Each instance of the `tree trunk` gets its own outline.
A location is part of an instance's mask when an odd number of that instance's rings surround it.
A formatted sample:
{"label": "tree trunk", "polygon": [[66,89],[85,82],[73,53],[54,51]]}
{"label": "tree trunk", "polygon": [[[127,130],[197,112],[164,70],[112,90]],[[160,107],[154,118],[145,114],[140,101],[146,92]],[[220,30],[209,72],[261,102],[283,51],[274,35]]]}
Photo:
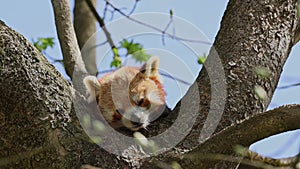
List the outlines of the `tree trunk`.
{"label": "tree trunk", "polygon": [[[173,112],[165,113],[168,115],[156,121],[149,132],[149,136],[164,132],[166,126],[171,125],[176,117],[189,118],[184,115],[194,111],[196,115],[196,124],[182,124],[183,128],[189,125],[193,125],[190,134],[173,149],[163,154],[154,157],[138,159],[129,159],[108,153],[97,145],[91,142],[82,129],[76,115],[74,105],[83,112],[87,109],[83,98],[54,68],[24,37],[7,27],[4,23],[0,22],[0,94],[0,123],[1,127],[0,152],[0,168],[79,168],[85,164],[107,168],[128,168],[141,165],[145,168],[171,167],[166,163],[175,160],[184,168],[231,168],[237,164],[223,163],[221,159],[215,160],[200,158],[208,154],[221,154],[230,155],[234,154],[232,147],[236,144],[247,146],[258,139],[276,133],[300,127],[296,121],[299,117],[299,106],[277,111],[278,115],[277,122],[281,124],[280,128],[274,125],[273,130],[266,130],[273,125],[265,125],[266,118],[253,118],[259,113],[264,111],[268,105],[276,87],[284,63],[288,56],[292,46],[297,22],[296,13],[296,0],[266,0],[257,2],[238,0],[230,0],[222,21],[221,28],[205,65],[196,82],[185,97],[189,106],[182,116],[179,112],[180,106],[184,106],[182,101]],[[218,126],[210,126],[205,120],[207,117],[214,118],[213,111],[221,111],[222,118]],[[265,67],[272,72],[267,78],[261,78],[252,71],[257,66]],[[267,100],[260,100],[253,92],[255,85],[261,86],[267,92]],[[199,95],[196,87],[200,88],[200,102],[201,106],[198,112],[192,109],[197,100],[192,100]],[[268,131],[253,134],[251,139],[245,129],[253,127],[253,132]],[[188,152],[194,149],[191,153],[198,153],[199,158],[190,158]],[[224,72],[224,79],[218,63],[223,63],[221,68]],[[217,127],[217,134],[208,138]],[[114,144],[121,144],[116,137]],[[225,83],[227,92],[222,91]],[[226,101],[225,110],[223,106],[222,101]],[[236,125],[235,122],[245,121]],[[234,123],[233,127],[225,128]],[[283,124],[285,119],[287,126]],[[263,125],[258,127],[253,125]]]}
{"label": "tree trunk", "polygon": [[2,22],[0,22],[0,81],[1,85],[0,90],[1,94],[0,101],[0,123],[1,127],[0,134],[1,137],[0,142],[0,168],[79,168],[84,164],[90,164],[99,165],[105,168],[116,168],[127,165],[119,159],[115,156],[103,150],[97,145],[92,143],[82,130],[73,107],[74,101],[85,103],[81,95],[72,88],[69,82],[65,80],[59,72],[49,63],[45,57],[22,36],[9,28]]}
{"label": "tree trunk", "polygon": [[[178,149],[183,153],[197,146],[193,153],[197,152],[204,157],[207,154],[217,154],[234,155],[233,144],[238,144],[248,147],[258,139],[247,137],[247,133],[239,133],[239,142],[227,142],[228,138],[224,137],[220,139],[219,145],[223,145],[218,148],[215,141],[206,140],[214,130],[216,126],[210,120],[208,124],[204,121],[210,116],[218,122],[220,113],[222,116],[215,133],[225,129],[230,126],[250,118],[266,110],[270,102],[276,87],[285,62],[290,53],[293,44],[297,22],[296,8],[297,0],[274,0],[254,1],[230,0],[221,22],[221,27],[205,64],[205,69],[202,69],[196,81],[200,92],[200,108],[198,112],[198,117],[189,135],[177,147],[173,154],[178,153]],[[207,160],[207,158],[197,158],[195,164],[188,159],[181,160],[183,168],[234,168],[238,163],[232,164],[224,163],[217,160]],[[262,87],[265,90],[267,97],[263,100],[256,95],[254,90],[257,85]],[[260,67],[270,71],[268,76],[264,78],[255,73],[255,69]],[[222,73],[222,67],[225,74],[227,97],[224,99],[224,91]],[[225,108],[221,103],[226,100]],[[180,105],[175,108],[175,113],[180,107]],[[219,58],[222,64],[219,64]],[[158,159],[159,161],[166,158]],[[181,159],[174,158],[178,161]]]}

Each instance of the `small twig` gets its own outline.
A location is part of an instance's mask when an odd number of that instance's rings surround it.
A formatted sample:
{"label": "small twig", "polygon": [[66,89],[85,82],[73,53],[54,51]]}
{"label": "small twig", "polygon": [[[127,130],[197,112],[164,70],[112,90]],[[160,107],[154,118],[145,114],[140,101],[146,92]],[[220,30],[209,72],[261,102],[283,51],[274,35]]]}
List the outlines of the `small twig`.
{"label": "small twig", "polygon": [[[165,73],[160,72],[160,74],[164,76],[173,80],[177,81],[186,85],[190,85],[192,84],[188,82],[175,77]],[[109,69],[107,70],[99,71],[98,70],[97,75],[102,74],[103,74],[114,71],[116,69]]]}
{"label": "small twig", "polygon": [[135,2],[131,10],[128,14],[128,15],[132,15],[136,8],[138,3],[140,0],[135,0]]}
{"label": "small twig", "polygon": [[293,87],[300,86],[300,83],[294,83],[296,84],[287,85],[279,87],[276,88],[278,89],[285,89]]}
{"label": "small twig", "polygon": [[105,6],[103,11],[103,15],[102,19],[105,20],[107,11],[108,9],[108,3],[106,1]]}
{"label": "small twig", "polygon": [[[88,5],[91,11],[98,22],[100,26],[104,32],[105,35],[107,39],[107,41],[112,49],[116,48],[116,47],[111,37],[111,35],[107,29],[105,25],[105,24],[104,20],[100,17],[94,6],[90,0],[86,0],[86,2]],[[108,1],[106,1],[107,3],[108,5]]]}
{"label": "small twig", "polygon": [[170,16],[170,19],[168,23],[162,33],[162,42],[164,46],[165,44],[165,36],[166,32],[170,26],[173,22],[173,18],[174,17]]}
{"label": "small twig", "polygon": [[100,43],[90,47],[89,50],[91,50],[97,47],[105,45],[107,43],[108,43],[107,39],[106,41]]}
{"label": "small twig", "polygon": [[159,72],[161,73],[160,74],[164,76],[177,81],[184,84],[189,86],[190,85],[192,84],[190,83],[180,79],[168,74],[164,73]]}
{"label": "small twig", "polygon": [[[114,9],[112,10],[111,11],[111,16],[110,21],[112,21],[114,17],[114,13],[117,11]],[[128,9],[125,7],[121,7],[123,8],[118,8],[120,11]]]}
{"label": "small twig", "polygon": [[[147,23],[145,23],[136,19],[133,18],[126,14],[107,0],[105,0],[111,8],[112,8],[116,11],[123,16],[127,18],[133,22],[137,23],[146,27],[150,28],[154,30],[162,33],[163,31],[163,30]],[[166,32],[165,35],[167,35],[172,38],[176,40],[180,40],[182,41],[194,43],[200,43],[210,45],[212,45],[212,43],[205,41],[192,39],[188,39],[176,36]]]}

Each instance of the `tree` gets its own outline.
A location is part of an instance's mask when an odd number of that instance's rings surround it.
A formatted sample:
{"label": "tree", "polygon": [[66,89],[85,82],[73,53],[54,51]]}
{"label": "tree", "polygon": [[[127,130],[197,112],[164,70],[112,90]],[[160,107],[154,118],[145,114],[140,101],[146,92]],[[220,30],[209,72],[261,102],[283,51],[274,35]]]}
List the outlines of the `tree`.
{"label": "tree", "polygon": [[[239,155],[235,152],[233,146],[240,145],[247,147],[253,142],[271,135],[285,131],[300,128],[299,119],[299,105],[291,105],[265,112],[276,87],[283,65],[288,57],[291,49],[298,40],[297,26],[298,22],[296,10],[297,0],[264,1],[256,2],[248,1],[230,0],[223,18],[217,37],[205,63],[205,69],[202,69],[194,85],[201,87],[200,96],[201,109],[197,113],[196,122],[187,137],[174,148],[161,155],[144,158],[144,157],[132,159],[130,155],[119,157],[109,153],[90,141],[80,125],[76,116],[74,105],[86,111],[87,107],[84,103],[83,88],[75,88],[78,84],[71,84],[65,80],[43,56],[22,36],[1,22],[0,27],[0,63],[1,84],[0,111],[1,139],[0,156],[5,158],[1,159],[0,164],[8,168],[78,168],[86,164],[107,168],[128,168],[132,166],[146,168],[170,168],[169,164],[173,162],[173,167],[179,164],[184,168],[232,168],[242,162],[241,169],[250,163],[252,167],[283,166],[280,161],[264,160],[253,164],[246,160],[242,161],[242,157],[251,158],[243,152]],[[77,71],[82,78],[87,72],[80,54],[72,24],[67,0],[51,1],[55,12],[57,29],[63,53],[65,66],[70,77]],[[211,103],[220,103],[225,99],[226,103],[222,118],[213,137],[203,138],[200,145],[198,140],[201,129],[211,127],[204,123]],[[218,95],[224,91],[216,89],[213,93],[211,86],[218,87],[215,81],[210,81],[209,75],[213,74],[217,76],[217,51],[223,66],[227,85],[227,95]],[[162,133],[166,126],[170,126],[178,115],[179,103],[173,111],[155,122],[155,128],[149,132],[149,136]],[[258,65],[271,71],[268,78],[262,78],[252,72]],[[252,92],[255,85],[263,87],[266,93],[266,99],[261,99]],[[286,166],[292,168],[299,166],[299,155],[281,162],[287,162]],[[187,93],[198,94],[193,87]],[[217,104],[213,107],[222,107]],[[192,105],[194,100],[189,100]],[[118,142],[114,144],[123,144]]]}

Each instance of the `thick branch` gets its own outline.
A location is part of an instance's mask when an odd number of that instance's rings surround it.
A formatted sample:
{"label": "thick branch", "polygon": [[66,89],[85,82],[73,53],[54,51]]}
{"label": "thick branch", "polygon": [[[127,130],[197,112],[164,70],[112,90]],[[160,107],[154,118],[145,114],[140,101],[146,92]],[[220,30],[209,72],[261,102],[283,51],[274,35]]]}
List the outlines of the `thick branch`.
{"label": "thick branch", "polygon": [[[286,159],[272,160],[265,158],[265,160],[257,160],[257,158],[243,154],[238,154],[235,147],[239,146],[248,147],[255,142],[273,135],[292,130],[299,129],[300,125],[299,121],[300,117],[300,105],[289,105],[265,112],[243,121],[238,124],[226,128],[205,141],[192,151],[187,153],[181,153],[178,150],[165,153],[164,156],[151,158],[151,160],[146,160],[154,162],[143,167],[150,168],[154,165],[159,165],[159,161],[167,163],[174,161],[178,162],[183,168],[231,168],[242,161],[243,166],[247,165],[260,167],[261,166],[266,166],[270,167],[270,165],[277,166],[281,165],[292,168],[299,160],[298,156]],[[226,163],[224,162],[233,162],[233,166]],[[248,158],[243,161],[243,157]],[[252,160],[255,160],[254,164]]]}
{"label": "thick branch", "polygon": [[[64,156],[64,149],[54,141],[57,136],[53,129],[69,125],[71,123],[72,87],[62,76],[33,45],[28,42],[24,37],[7,27],[4,23],[0,22],[0,93],[2,93],[0,99],[0,135],[1,139],[0,154],[0,158],[7,157],[5,163],[0,163],[0,168],[4,165],[8,168],[33,168],[34,165],[37,168],[47,168],[51,166],[54,168],[64,168],[65,159],[61,158]],[[35,157],[39,157],[39,161],[33,160]]]}
{"label": "thick branch", "polygon": [[[299,118],[300,120],[300,105],[288,105],[272,110],[262,113],[240,123],[236,125],[227,128],[215,135],[199,146],[194,150],[186,155],[188,159],[190,156],[195,166],[201,166],[201,168],[209,168],[210,164],[208,163],[207,158],[204,158],[206,154],[217,154],[232,155],[236,154],[234,147],[238,145],[241,145],[245,147],[248,147],[255,142],[273,135],[292,130],[299,129],[300,127]],[[293,163],[290,164],[293,165]]]}
{"label": "thick branch", "polygon": [[39,51],[22,36],[8,27],[0,21],[0,94],[0,145],[0,168],[79,168],[85,164],[91,164],[105,168],[126,168],[126,164],[115,156],[105,151],[98,146],[90,141],[83,131],[77,118],[75,108],[71,106],[75,104],[78,109],[82,108],[81,112],[86,113],[85,100],[83,96],[77,91],[74,95],[74,90],[71,85],[47,60]]}
{"label": "thick branch", "polygon": [[[103,168],[128,167],[123,161],[108,153],[96,146],[78,138],[84,136],[75,115],[75,110],[70,112],[70,105],[72,98],[72,93],[69,85],[29,43],[22,37],[9,29],[1,22],[0,54],[1,66],[0,73],[1,91],[4,95],[0,97],[0,113],[1,137],[4,144],[0,152],[4,156],[37,149],[41,146],[54,147],[50,152],[40,154],[35,158],[23,161],[10,168],[19,168],[27,164],[41,168],[51,167],[56,168],[70,168],[75,162],[75,167],[85,164],[97,165],[101,164]],[[226,74],[227,88],[229,95],[221,124],[218,129],[218,132],[236,122],[252,116],[264,110],[272,96],[284,63],[289,53],[293,43],[296,19],[295,12],[295,0],[267,1],[254,2],[250,1],[231,0],[223,19],[221,28],[215,43],[215,48],[219,54]],[[197,124],[193,128],[189,136],[176,147],[176,151],[172,151],[161,155],[158,159],[163,161],[178,160],[184,167],[189,168],[195,166],[192,160],[185,159],[181,161],[171,155],[177,155],[198,146],[194,151],[198,153],[198,150],[204,154],[220,150],[222,154],[233,154],[231,147],[236,143],[247,147],[250,143],[246,136],[243,125],[254,126],[246,121],[236,126],[230,127],[199,145],[198,138],[205,120],[209,113],[211,101],[216,99],[211,97],[211,89],[209,84],[214,85],[217,81],[210,81],[208,74],[217,74],[221,72],[212,72],[214,67],[207,67],[201,71],[196,83],[200,87],[201,97],[201,106],[198,112]],[[65,57],[69,58],[72,69],[68,68],[69,75],[84,69],[81,59],[70,17],[70,13],[67,1],[52,0],[55,13],[58,32]],[[300,118],[298,113],[292,114],[281,110],[279,117],[274,119],[276,126],[270,131],[266,131],[265,135],[281,132],[283,128],[287,130],[292,128],[285,120],[284,124],[282,119],[290,121]],[[253,87],[257,84],[265,88],[269,97],[266,101],[259,100],[253,93]],[[264,66],[271,71],[270,77],[263,79],[252,73],[255,66]],[[149,130],[149,135],[166,129],[166,125],[174,122],[167,117],[153,124],[157,129],[153,131]],[[268,119],[263,123],[255,123],[253,131],[260,133],[262,129],[260,125],[267,125]],[[216,53],[213,49],[205,65],[213,61]],[[205,165],[199,162],[202,166],[215,167],[215,161],[205,161]],[[260,139],[256,133],[250,133],[253,137],[252,141]],[[176,117],[176,112],[181,107],[177,106],[170,116]],[[190,95],[195,96],[197,92],[189,90]],[[195,112],[192,108],[184,113]],[[147,161],[143,164],[153,168]],[[296,129],[299,124],[291,123]],[[193,100],[189,100],[189,104],[195,104]],[[76,95],[80,99],[84,100],[81,95]],[[265,113],[257,117],[263,118]],[[215,92],[222,90],[218,87]],[[86,107],[82,106],[83,113]],[[228,135],[232,138],[223,138]],[[11,143],[17,144],[16,148]],[[190,124],[182,124],[183,127]],[[39,159],[38,163],[34,159]],[[224,169],[226,164],[222,165]]]}
{"label": "thick branch", "polygon": [[[202,69],[197,79],[197,83],[200,90],[200,94],[201,104],[198,113],[197,121],[189,135],[178,145],[176,149],[169,154],[175,154],[179,152],[183,153],[195,147],[201,147],[203,154],[210,153],[212,149],[218,151],[225,144],[236,143],[221,137],[212,140],[206,141],[199,146],[199,138],[216,127],[211,121],[206,123],[206,120],[208,116],[214,117],[217,113],[210,113],[220,111],[222,116],[216,132],[222,131],[223,129],[256,115],[265,111],[272,97],[278,82],[284,64],[290,53],[293,43],[296,27],[297,20],[296,13],[296,0],[283,0],[259,1],[259,3],[255,1],[230,0],[222,20],[221,27],[205,64],[205,69]],[[263,100],[259,99],[254,92],[255,85],[261,86],[267,92],[267,99]],[[238,164],[228,164],[222,163],[218,164],[214,161],[206,161],[208,167],[223,168],[233,168]],[[271,72],[267,78],[262,78],[256,74],[254,70],[257,67],[263,67]],[[219,68],[224,71],[226,83],[225,87],[216,87],[220,84],[224,82],[222,78],[218,78],[222,73]],[[240,140],[237,144],[246,145],[250,145],[249,140]],[[257,126],[257,132],[251,134],[254,138],[258,139],[256,134],[260,132],[261,126]],[[171,114],[170,116],[174,116],[181,106],[180,103]],[[226,99],[226,104],[224,109],[218,104]],[[157,158],[162,161],[170,161],[170,157]],[[240,132],[240,138],[246,139],[246,133]],[[220,95],[227,89],[228,97]],[[274,126],[273,133],[282,131]],[[230,144],[224,151],[232,151]],[[194,166],[188,162],[183,164],[185,166]],[[216,63],[221,58],[221,65]],[[192,95],[196,92],[189,90]],[[202,130],[205,124],[206,129]],[[201,138],[202,142],[206,138]],[[231,138],[237,139],[235,136]]]}
{"label": "thick branch", "polygon": [[87,72],[81,57],[80,50],[78,46],[77,40],[72,22],[72,18],[71,18],[69,1],[67,0],[51,0],[55,16],[55,20],[57,31],[58,36],[63,55],[64,61],[64,65],[67,73],[72,80],[73,78],[74,72],[80,72],[85,74]]}
{"label": "thick branch", "polygon": [[[222,20],[221,27],[205,64],[205,69],[202,69],[197,79],[197,83],[200,89],[201,107],[199,111],[198,123],[192,131],[191,136],[186,139],[186,144],[194,142],[202,131],[202,127],[208,115],[214,110],[219,110],[218,103],[223,101],[224,98],[219,95],[223,90],[227,90],[226,104],[224,109],[220,109],[222,117],[217,129],[218,132],[229,126],[266,110],[275,90],[285,62],[290,53],[293,43],[297,20],[296,13],[296,0],[281,1],[273,0],[269,2],[261,1],[259,3],[252,1],[230,0]],[[266,91],[267,97],[264,101],[255,94],[254,89],[256,85],[260,86]],[[270,72],[269,76],[263,79],[253,71],[258,67],[263,67]],[[226,86],[222,88],[213,87],[222,82],[222,78],[217,79],[216,77],[221,74],[220,69],[225,71]],[[216,64],[216,58],[221,59],[221,65]]]}

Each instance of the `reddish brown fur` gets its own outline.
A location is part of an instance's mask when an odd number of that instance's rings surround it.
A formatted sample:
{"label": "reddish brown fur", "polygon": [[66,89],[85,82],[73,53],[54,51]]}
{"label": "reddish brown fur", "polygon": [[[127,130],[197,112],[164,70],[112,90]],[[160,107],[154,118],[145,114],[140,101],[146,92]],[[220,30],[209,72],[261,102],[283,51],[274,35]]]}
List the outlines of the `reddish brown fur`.
{"label": "reddish brown fur", "polygon": [[[158,66],[158,59],[153,59],[147,63],[148,65],[141,66],[147,70],[143,71],[142,72],[141,68],[131,67],[123,67],[113,72],[107,74],[98,80],[95,80],[95,77],[87,77],[84,81],[89,92],[96,92],[95,96],[100,110],[106,120],[113,126],[121,121],[125,124],[122,124],[132,130],[140,129],[131,126],[131,122],[125,119],[123,121],[123,116],[117,110],[124,112],[132,112],[134,107],[140,107],[144,109],[140,112],[147,112],[153,110],[157,107],[165,104],[165,92],[158,73],[158,67],[151,67],[154,66]],[[146,71],[151,77],[147,77]],[[146,126],[148,123],[146,120]]]}

